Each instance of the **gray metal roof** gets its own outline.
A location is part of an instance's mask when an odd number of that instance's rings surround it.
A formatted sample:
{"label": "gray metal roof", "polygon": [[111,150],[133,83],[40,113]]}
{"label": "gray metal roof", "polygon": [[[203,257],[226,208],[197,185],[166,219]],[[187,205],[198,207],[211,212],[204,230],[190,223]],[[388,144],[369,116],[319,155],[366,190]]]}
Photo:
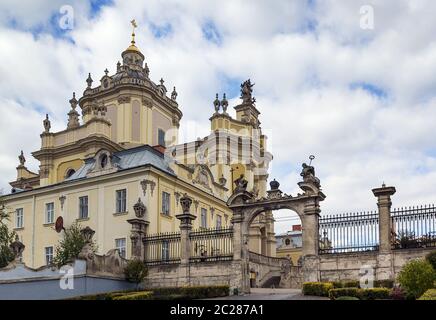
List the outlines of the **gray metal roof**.
{"label": "gray metal roof", "polygon": [[[148,145],[142,146],[113,153],[112,158],[113,162],[117,164],[120,171],[134,168],[147,165],[151,165],[158,169],[171,175],[175,176],[174,171],[170,168],[169,163],[162,154]],[[95,162],[94,158],[85,159],[85,164],[76,171],[72,176],[64,181],[71,181],[79,179],[84,179],[94,166]]]}

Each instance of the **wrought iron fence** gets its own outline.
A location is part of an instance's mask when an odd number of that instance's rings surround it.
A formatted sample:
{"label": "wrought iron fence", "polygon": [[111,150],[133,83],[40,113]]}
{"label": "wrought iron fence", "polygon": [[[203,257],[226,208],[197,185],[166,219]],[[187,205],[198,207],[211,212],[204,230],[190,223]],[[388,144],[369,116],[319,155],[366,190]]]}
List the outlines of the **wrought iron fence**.
{"label": "wrought iron fence", "polygon": [[436,247],[436,207],[432,205],[425,206],[404,208],[394,209],[391,214],[392,224],[392,238],[393,240],[392,247],[394,249],[415,248]]}
{"label": "wrought iron fence", "polygon": [[191,249],[191,262],[219,261],[232,260],[233,256],[233,228],[216,228],[195,230],[190,233]]}
{"label": "wrought iron fence", "polygon": [[335,215],[329,215],[321,217],[319,221],[320,241],[319,254],[362,252],[378,250],[379,244],[379,221],[378,212],[372,212],[351,213]]}
{"label": "wrought iron fence", "polygon": [[169,264],[180,263],[180,245],[181,239],[180,232],[170,232],[166,233],[161,233],[152,235],[148,235],[144,238],[145,252],[145,263],[148,265],[152,265]]}

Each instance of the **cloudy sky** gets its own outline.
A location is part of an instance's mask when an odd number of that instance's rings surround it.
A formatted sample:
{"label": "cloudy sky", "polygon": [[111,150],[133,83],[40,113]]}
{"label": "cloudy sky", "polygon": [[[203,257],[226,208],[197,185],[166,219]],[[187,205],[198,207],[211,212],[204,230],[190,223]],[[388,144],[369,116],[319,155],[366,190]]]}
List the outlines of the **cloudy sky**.
{"label": "cloudy sky", "polygon": [[[327,198],[322,207],[323,213],[340,213],[376,209],[376,202],[371,190],[384,182],[397,188],[393,206],[434,203],[436,190],[436,37],[435,0],[364,0],[184,1],[93,1],[37,0],[27,1],[1,0],[0,5],[0,138],[0,187],[9,192],[8,182],[15,179],[18,153],[23,149],[30,169],[37,171],[38,163],[30,158],[30,152],[39,149],[44,114],[50,114],[53,131],[65,129],[70,99],[74,90],[80,97],[86,85],[85,80],[89,71],[98,81],[107,67],[112,74],[122,51],[129,45],[131,29],[129,22],[134,17],[138,23],[137,44],[146,57],[152,79],[156,82],[163,77],[168,88],[177,87],[179,104],[184,114],[181,141],[187,141],[208,134],[215,93],[226,93],[234,106],[238,100],[239,84],[249,77],[255,84],[255,94],[263,128],[269,136],[269,146],[274,156],[270,177],[279,179],[283,192],[296,194],[301,164],[313,153],[316,157],[314,164]],[[278,231],[290,228],[282,223]],[[371,10],[374,14],[372,27]]]}

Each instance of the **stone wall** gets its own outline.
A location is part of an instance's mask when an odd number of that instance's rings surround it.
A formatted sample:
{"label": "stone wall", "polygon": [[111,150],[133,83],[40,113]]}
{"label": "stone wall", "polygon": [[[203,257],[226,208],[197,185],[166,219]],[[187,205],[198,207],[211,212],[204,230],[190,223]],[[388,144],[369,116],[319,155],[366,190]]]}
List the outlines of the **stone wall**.
{"label": "stone wall", "polygon": [[359,280],[361,276],[360,271],[363,266],[371,266],[374,270],[375,280],[391,279],[395,279],[399,272],[406,262],[415,259],[424,258],[426,254],[436,249],[434,247],[429,249],[410,249],[392,250],[390,253],[380,254],[376,252],[337,254],[328,254],[320,256],[320,281],[327,281],[354,280]]}
{"label": "stone wall", "polygon": [[234,288],[240,288],[241,268],[241,264],[233,261],[218,261],[214,262],[191,263],[186,265],[180,264],[163,265],[155,266],[149,266],[148,275],[144,282],[145,288],[166,287],[195,286],[229,285],[232,293]]}

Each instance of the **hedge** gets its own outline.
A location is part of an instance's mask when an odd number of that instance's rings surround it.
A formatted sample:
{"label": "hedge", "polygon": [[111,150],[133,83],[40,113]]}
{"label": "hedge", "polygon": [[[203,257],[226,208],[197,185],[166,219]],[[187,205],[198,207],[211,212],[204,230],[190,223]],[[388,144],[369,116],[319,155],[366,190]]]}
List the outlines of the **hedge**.
{"label": "hedge", "polygon": [[389,299],[390,297],[391,290],[386,288],[377,288],[363,289],[355,288],[349,287],[351,288],[345,288],[331,289],[329,292],[329,299],[335,300],[341,297],[354,297],[363,300]]}
{"label": "hedge", "polygon": [[429,289],[417,300],[436,300],[436,289]]}
{"label": "hedge", "polygon": [[148,300],[152,297],[153,293],[154,292],[148,291],[143,291],[139,292],[136,292],[128,294],[122,295],[117,296],[113,297],[113,300],[121,301],[122,300]]}
{"label": "hedge", "polygon": [[161,288],[154,288],[149,290],[153,291],[155,299],[159,299],[163,297],[177,296],[181,296],[187,299],[197,299],[208,298],[221,297],[228,296],[230,289],[228,285],[221,285],[219,286],[199,286],[183,287]]}
{"label": "hedge", "polygon": [[324,296],[327,297],[329,293],[329,290],[333,289],[333,284],[329,282],[305,282],[307,283],[303,283],[303,290],[302,290],[304,295],[320,296]]}
{"label": "hedge", "polygon": [[394,280],[390,280],[389,279],[385,280],[375,280],[374,283],[374,287],[377,288],[391,288],[391,290],[394,286]]}

